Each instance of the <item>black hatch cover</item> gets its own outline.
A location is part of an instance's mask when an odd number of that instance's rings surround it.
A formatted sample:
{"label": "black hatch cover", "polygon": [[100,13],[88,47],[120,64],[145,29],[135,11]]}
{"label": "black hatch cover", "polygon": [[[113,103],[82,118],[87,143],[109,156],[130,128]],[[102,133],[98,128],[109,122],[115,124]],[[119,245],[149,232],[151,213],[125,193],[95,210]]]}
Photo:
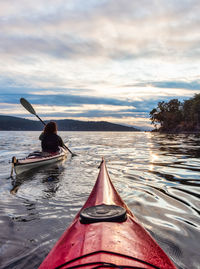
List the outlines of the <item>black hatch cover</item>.
{"label": "black hatch cover", "polygon": [[125,221],[127,217],[126,214],[126,210],[122,207],[114,205],[110,205],[102,204],[100,205],[94,206],[83,209],[81,213],[80,214],[80,221],[82,224],[86,224],[98,222],[121,222]]}

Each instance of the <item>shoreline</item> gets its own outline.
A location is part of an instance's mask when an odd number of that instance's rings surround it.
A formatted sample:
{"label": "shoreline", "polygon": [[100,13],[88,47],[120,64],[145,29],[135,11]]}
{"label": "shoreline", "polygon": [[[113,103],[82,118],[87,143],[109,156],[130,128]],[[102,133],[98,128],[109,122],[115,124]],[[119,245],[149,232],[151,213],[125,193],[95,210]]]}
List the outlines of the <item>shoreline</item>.
{"label": "shoreline", "polygon": [[153,130],[149,132],[155,133],[166,134],[200,134],[200,131],[157,131]]}

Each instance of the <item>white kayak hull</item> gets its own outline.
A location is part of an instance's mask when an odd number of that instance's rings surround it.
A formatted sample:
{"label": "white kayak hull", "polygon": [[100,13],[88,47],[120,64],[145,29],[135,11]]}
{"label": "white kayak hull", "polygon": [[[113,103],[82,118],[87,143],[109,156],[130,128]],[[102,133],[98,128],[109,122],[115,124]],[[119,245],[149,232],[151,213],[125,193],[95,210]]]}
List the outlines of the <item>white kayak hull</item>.
{"label": "white kayak hull", "polygon": [[44,165],[48,165],[64,159],[67,157],[67,151],[63,149],[61,149],[60,153],[48,156],[30,156],[23,159],[18,159],[20,160],[15,159],[13,162],[13,164],[14,170],[17,175],[32,169],[43,166]]}

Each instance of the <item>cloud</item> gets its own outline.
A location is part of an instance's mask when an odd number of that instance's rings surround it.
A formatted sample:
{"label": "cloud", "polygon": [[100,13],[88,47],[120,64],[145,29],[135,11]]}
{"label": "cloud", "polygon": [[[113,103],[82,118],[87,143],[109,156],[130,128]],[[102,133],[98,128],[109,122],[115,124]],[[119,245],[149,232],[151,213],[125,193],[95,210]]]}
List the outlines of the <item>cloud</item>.
{"label": "cloud", "polygon": [[162,82],[157,82],[149,83],[153,86],[160,88],[166,88],[181,89],[198,90],[200,90],[200,81],[185,82],[183,81],[160,81]]}
{"label": "cloud", "polygon": [[[90,1],[84,5],[79,1],[57,1],[57,5],[54,1],[35,1],[34,5],[23,1],[18,0],[14,5],[15,9],[6,4],[2,7],[5,9],[4,18],[1,22],[2,35],[1,36],[1,50],[6,53],[13,54],[20,52],[25,55],[28,54],[45,54],[59,59],[63,57],[75,58],[82,57],[107,57],[116,60],[152,57],[169,56],[170,50],[179,54],[183,51],[193,48],[197,48],[199,39],[196,33],[199,24],[198,13],[200,8],[196,1],[191,1],[189,6],[188,1],[184,1],[181,6],[177,2],[171,1],[167,3],[163,1],[143,1],[136,3],[133,1],[121,0],[100,1]],[[194,34],[196,37],[194,41]]]}
{"label": "cloud", "polygon": [[[0,67],[0,103],[12,104],[14,110],[21,96],[27,97],[35,106],[43,105],[47,112],[50,107],[54,107],[54,116],[70,116],[68,112],[60,111],[61,107],[80,108],[79,117],[91,118],[100,117],[110,118],[114,121],[124,118],[132,122],[130,114],[138,112],[146,120],[146,114],[161,100],[168,100],[175,97],[183,99],[188,98],[199,91],[199,59],[200,51],[199,47],[200,7],[198,0],[168,0],[143,0],[139,1],[121,0],[89,0],[84,2],[80,0],[36,0],[32,2],[24,0],[8,1],[0,1],[0,56],[3,63]],[[71,110],[71,117],[76,112]],[[96,105],[98,109],[92,108]]]}
{"label": "cloud", "polygon": [[61,95],[54,95],[56,94],[51,95],[43,94],[45,95],[39,94],[40,95],[22,94],[0,94],[0,101],[5,103],[9,103],[18,104],[21,97],[24,97],[29,100],[32,104],[37,105],[47,105],[51,106],[53,105],[70,107],[71,106],[79,106],[83,104],[90,105],[90,104],[95,105],[102,105],[104,106],[109,105],[121,107],[127,106],[131,106],[134,108],[133,104],[131,102],[127,101],[123,101],[116,99],[112,98],[100,97],[82,96],[69,94]]}

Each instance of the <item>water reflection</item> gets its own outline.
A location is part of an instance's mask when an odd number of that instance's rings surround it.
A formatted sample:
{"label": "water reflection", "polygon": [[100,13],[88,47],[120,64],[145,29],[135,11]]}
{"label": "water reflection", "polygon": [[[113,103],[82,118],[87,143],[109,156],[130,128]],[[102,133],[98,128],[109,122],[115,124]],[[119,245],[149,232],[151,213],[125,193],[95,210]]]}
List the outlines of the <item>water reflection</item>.
{"label": "water reflection", "polygon": [[153,148],[155,149],[159,149],[162,154],[165,155],[173,155],[177,156],[179,155],[183,157],[199,158],[200,156],[200,136],[199,134],[193,135],[190,134],[186,135],[178,134],[180,135],[170,134],[167,135],[163,134],[152,134],[150,135],[152,142]]}
{"label": "water reflection", "polygon": [[[200,262],[199,250],[200,208],[199,190],[200,184],[200,135],[170,135],[151,133],[135,133],[61,132],[62,139],[70,141],[69,147],[80,155],[68,160],[61,165],[45,167],[8,180],[10,169],[8,162],[14,154],[18,157],[26,156],[28,152],[37,150],[40,144],[31,144],[38,138],[39,132],[24,132],[22,141],[20,132],[6,132],[5,134],[0,133],[1,140],[0,165],[0,208],[1,212],[0,219],[1,232],[0,241],[2,242],[0,267],[4,269],[11,268],[23,268],[30,269],[37,268],[84,203],[94,184],[98,171],[98,166],[103,155],[106,159],[108,168],[112,181],[123,199],[138,219],[153,236],[164,250],[176,264],[178,269],[199,268]],[[17,150],[15,140],[20,145]]]}
{"label": "water reflection", "polygon": [[65,160],[58,162],[54,164],[48,165],[43,166],[36,169],[31,169],[31,170],[15,176],[16,177],[11,177],[11,183],[13,187],[10,191],[10,193],[14,195],[18,192],[20,187],[25,183],[30,185],[31,186],[33,181],[37,180],[39,181],[38,183],[40,186],[42,182],[42,187],[43,193],[42,198],[52,198],[56,193],[59,188],[59,183],[60,177],[62,174],[64,170],[64,164]]}

